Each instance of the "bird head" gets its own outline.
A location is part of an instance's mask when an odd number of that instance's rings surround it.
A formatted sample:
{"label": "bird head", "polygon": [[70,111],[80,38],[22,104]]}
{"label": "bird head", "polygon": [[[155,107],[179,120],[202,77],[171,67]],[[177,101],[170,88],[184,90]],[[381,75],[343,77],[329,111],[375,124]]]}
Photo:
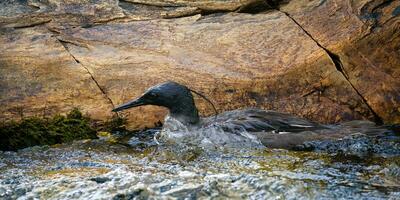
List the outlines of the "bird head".
{"label": "bird head", "polygon": [[152,87],[147,90],[143,95],[138,98],[121,105],[111,111],[116,112],[135,107],[146,105],[153,105],[165,107],[169,109],[171,116],[175,118],[184,123],[194,124],[199,121],[198,111],[196,107],[194,102],[193,97],[189,89],[185,86],[175,82],[169,81]]}

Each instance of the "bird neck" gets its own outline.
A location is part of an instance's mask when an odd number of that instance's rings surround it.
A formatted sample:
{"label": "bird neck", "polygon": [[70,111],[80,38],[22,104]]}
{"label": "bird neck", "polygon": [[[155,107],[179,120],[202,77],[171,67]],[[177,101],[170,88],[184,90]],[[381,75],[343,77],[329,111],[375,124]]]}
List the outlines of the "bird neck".
{"label": "bird neck", "polygon": [[170,116],[174,118],[179,121],[185,125],[194,125],[200,122],[200,118],[199,117],[197,108],[193,105],[180,105],[173,108],[170,108]]}

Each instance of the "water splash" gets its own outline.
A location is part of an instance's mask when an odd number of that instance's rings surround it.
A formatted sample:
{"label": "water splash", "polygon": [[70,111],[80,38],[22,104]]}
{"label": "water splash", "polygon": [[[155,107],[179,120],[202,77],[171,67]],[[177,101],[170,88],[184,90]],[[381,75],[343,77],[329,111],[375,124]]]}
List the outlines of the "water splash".
{"label": "water splash", "polygon": [[255,136],[246,131],[243,127],[233,124],[228,121],[195,126],[187,126],[175,119],[169,116],[167,116],[162,130],[158,136],[156,136],[156,140],[161,144],[177,146],[198,146],[207,149],[226,149],[235,148],[258,149],[264,148],[260,140]]}
{"label": "water splash", "polygon": [[94,140],[76,141],[71,144],[63,144],[52,147],[33,147],[15,152],[0,152],[0,199],[138,199],[400,199],[400,167],[400,157],[365,157],[365,161],[343,159],[331,154],[308,152],[296,152],[285,150],[266,150],[244,153],[237,151],[225,153],[215,151],[215,155],[203,154],[191,161],[180,163],[177,157],[165,158],[162,152],[147,154],[143,152],[136,152],[123,145],[113,144],[101,139]]}

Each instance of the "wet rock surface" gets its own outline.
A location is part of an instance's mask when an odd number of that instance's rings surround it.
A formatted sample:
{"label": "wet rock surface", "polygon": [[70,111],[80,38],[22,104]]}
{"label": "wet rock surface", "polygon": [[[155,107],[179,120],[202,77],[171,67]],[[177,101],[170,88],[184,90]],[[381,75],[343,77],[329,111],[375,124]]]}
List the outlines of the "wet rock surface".
{"label": "wet rock surface", "polygon": [[[147,138],[137,132],[135,137],[148,145],[144,148],[118,144],[106,137],[95,140],[86,140],[53,146],[33,147],[13,152],[0,152],[0,197],[4,199],[28,199],[32,198],[51,199],[122,199],[136,198],[141,199],[153,198],[157,199],[170,198],[252,198],[318,199],[347,198],[357,199],[372,198],[377,199],[400,198],[400,151],[399,142],[400,136],[396,134],[379,136],[369,140],[359,135],[334,141],[307,143],[308,146],[313,145],[315,152],[295,151],[279,149],[270,149],[251,151],[240,149],[225,151],[219,151],[206,149],[180,148],[164,146],[154,146],[149,139],[157,130],[146,131]],[[123,137],[122,133],[110,137]],[[368,147],[375,152],[371,155]]]}
{"label": "wet rock surface", "polygon": [[[174,80],[203,93],[215,102],[220,111],[249,107],[257,107],[291,113],[320,122],[330,123],[356,119],[369,119],[377,122],[398,123],[399,107],[398,57],[396,53],[398,48],[398,1],[356,1],[352,3],[334,0],[324,1],[233,1],[145,1],[139,0],[121,1],[113,0],[89,1],[61,0],[40,1],[32,0],[25,1],[9,0],[1,2],[0,26],[1,118],[7,120],[20,118],[22,113],[27,116],[43,114],[64,113],[74,107],[79,107],[94,118],[105,120],[111,118],[111,107],[140,95],[148,87],[167,80]],[[153,127],[155,123],[163,119],[166,111],[155,107],[144,107],[127,112],[130,128]],[[212,109],[204,102],[198,99],[197,103],[204,115],[211,115]]]}

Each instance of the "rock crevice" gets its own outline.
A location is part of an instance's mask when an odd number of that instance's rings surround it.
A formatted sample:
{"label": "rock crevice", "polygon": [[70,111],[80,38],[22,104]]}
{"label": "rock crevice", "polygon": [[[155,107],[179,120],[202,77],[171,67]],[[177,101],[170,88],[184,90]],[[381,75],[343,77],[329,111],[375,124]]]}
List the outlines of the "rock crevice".
{"label": "rock crevice", "polygon": [[73,58],[75,62],[85,69],[85,70],[90,76],[93,81],[103,95],[111,105],[114,109],[115,107],[115,105],[112,100],[107,94],[105,90],[101,87],[99,83],[94,76],[87,67],[82,64],[69,50],[67,46],[67,43],[69,43],[58,38],[56,38],[68,53],[71,57],[72,58]]}
{"label": "rock crevice", "polygon": [[349,79],[349,77],[346,72],[341,61],[340,57],[329,50],[323,46],[306,30],[292,17],[286,12],[279,10],[281,9],[275,8],[278,11],[284,14],[289,18],[311,39],[315,42],[317,46],[324,50],[333,63],[336,68],[337,71],[345,78],[348,83],[362,100],[363,102],[368,108],[373,115],[374,117],[374,122],[377,124],[383,124],[383,120],[382,119],[372,108],[369,104],[368,102],[352,83]]}
{"label": "rock crevice", "polygon": [[354,85],[349,79],[349,77],[345,71],[345,70],[339,56],[324,48],[324,49],[327,53],[335,65],[336,69],[341,73],[346,80],[354,90],[360,97],[365,105],[366,105],[373,115],[374,117],[374,122],[379,125],[383,125],[383,121],[381,117],[374,111],[365,98]]}
{"label": "rock crevice", "polygon": [[38,21],[22,25],[18,25],[13,27],[15,29],[30,28],[37,26],[43,25],[48,23],[52,21],[51,19],[44,19],[46,20]]}

